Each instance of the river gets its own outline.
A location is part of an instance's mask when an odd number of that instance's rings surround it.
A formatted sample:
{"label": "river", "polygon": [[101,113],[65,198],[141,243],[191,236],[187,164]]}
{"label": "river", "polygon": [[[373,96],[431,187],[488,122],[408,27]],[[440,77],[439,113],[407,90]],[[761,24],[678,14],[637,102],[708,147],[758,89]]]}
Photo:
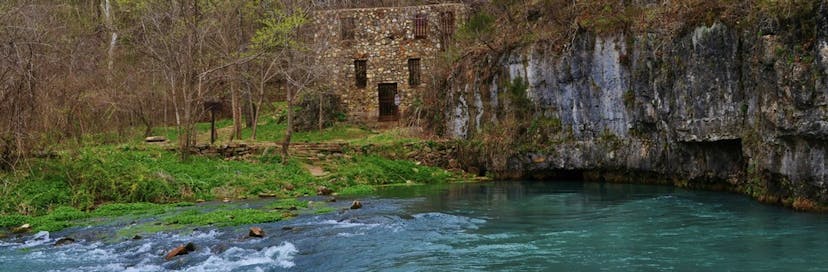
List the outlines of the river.
{"label": "river", "polygon": [[[260,225],[268,235],[261,239],[244,239],[248,227],[208,228],[171,233],[158,233],[139,240],[114,240],[95,236],[117,226],[103,226],[75,228],[55,233],[42,233],[23,239],[0,242],[0,271],[347,271],[729,271],[828,271],[828,215],[796,212],[782,208],[760,204],[743,196],[719,192],[691,191],[665,186],[564,182],[503,182],[421,186],[383,188],[375,197],[362,199],[364,209],[344,210],[322,215],[305,215],[291,220]],[[172,247],[192,241],[196,246],[196,252],[166,262],[163,257]],[[54,241],[65,236],[79,237],[76,244],[54,247]],[[340,200],[336,205],[347,207],[347,200]]]}

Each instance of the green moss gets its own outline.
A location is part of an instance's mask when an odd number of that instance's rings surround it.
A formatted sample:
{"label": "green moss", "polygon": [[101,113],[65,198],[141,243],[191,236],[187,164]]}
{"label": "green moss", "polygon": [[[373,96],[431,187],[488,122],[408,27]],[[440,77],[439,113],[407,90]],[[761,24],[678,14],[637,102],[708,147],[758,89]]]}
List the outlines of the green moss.
{"label": "green moss", "polygon": [[170,209],[171,205],[164,205],[149,203],[115,203],[113,204],[106,204],[99,207],[92,212],[92,215],[96,217],[112,217],[130,215],[162,214]]}
{"label": "green moss", "polygon": [[339,195],[346,196],[359,196],[370,195],[376,193],[377,191],[376,187],[369,185],[354,185],[356,186],[351,186],[341,189],[338,193]]}
{"label": "green moss", "polygon": [[194,210],[187,211],[181,214],[165,219],[164,223],[170,225],[191,225],[204,226],[208,225],[219,226],[232,226],[280,221],[287,216],[279,212],[275,212],[252,209],[220,209],[205,213]]}
{"label": "green moss", "polygon": [[322,208],[317,209],[313,212],[316,214],[325,214],[330,213],[336,211],[336,209],[331,207],[324,207]]}
{"label": "green moss", "polygon": [[287,210],[303,208],[308,208],[308,201],[303,201],[296,199],[291,198],[289,199],[281,199],[267,205],[266,208],[268,209]]}

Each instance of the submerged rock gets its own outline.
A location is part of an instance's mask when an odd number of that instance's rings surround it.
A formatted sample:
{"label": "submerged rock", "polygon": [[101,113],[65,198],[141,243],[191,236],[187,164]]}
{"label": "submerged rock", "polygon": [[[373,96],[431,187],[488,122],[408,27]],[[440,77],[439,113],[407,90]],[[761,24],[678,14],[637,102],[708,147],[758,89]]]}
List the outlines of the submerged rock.
{"label": "submerged rock", "polygon": [[251,227],[248,235],[250,237],[257,238],[261,238],[265,236],[265,232],[259,227]]}
{"label": "submerged rock", "polygon": [[68,237],[65,237],[60,239],[55,242],[54,246],[62,246],[72,244],[76,242],[76,240],[72,238]]}
{"label": "submerged rock", "polygon": [[185,255],[196,250],[195,245],[192,243],[188,243],[185,245],[181,245],[172,250],[168,253],[166,254],[165,258],[166,260],[170,260],[177,256]]}
{"label": "submerged rock", "polygon": [[139,240],[143,239],[143,237],[139,235],[134,235],[136,236],[132,237],[132,240]]}
{"label": "submerged rock", "polygon": [[363,207],[362,203],[358,200],[357,200],[353,201],[353,202],[350,208],[351,209],[359,209]]}
{"label": "submerged rock", "polygon": [[317,194],[322,196],[331,195],[333,192],[333,190],[324,186],[319,186],[317,189]]}

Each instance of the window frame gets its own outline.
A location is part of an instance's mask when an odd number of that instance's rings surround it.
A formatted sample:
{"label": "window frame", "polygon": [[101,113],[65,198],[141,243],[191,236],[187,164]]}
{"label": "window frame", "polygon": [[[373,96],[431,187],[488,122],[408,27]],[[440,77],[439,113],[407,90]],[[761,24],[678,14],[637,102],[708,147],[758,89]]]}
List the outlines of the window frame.
{"label": "window frame", "polygon": [[354,74],[355,86],[358,88],[363,89],[367,87],[368,78],[367,77],[368,63],[368,59],[354,59]]}
{"label": "window frame", "polygon": [[422,58],[409,58],[408,61],[409,78],[408,82],[410,86],[418,86],[422,84]]}
{"label": "window frame", "polygon": [[356,39],[356,18],[352,17],[340,17],[340,34],[341,40],[346,41],[351,41]]}
{"label": "window frame", "polygon": [[419,13],[414,16],[412,21],[414,38],[417,39],[428,39],[428,14],[423,13]]}

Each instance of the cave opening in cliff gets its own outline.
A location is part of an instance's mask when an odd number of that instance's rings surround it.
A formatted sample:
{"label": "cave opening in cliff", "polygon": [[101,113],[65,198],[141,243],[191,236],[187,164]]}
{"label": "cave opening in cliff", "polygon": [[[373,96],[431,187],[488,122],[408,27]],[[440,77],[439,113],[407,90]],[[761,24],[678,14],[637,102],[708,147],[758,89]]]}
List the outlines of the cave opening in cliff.
{"label": "cave opening in cliff", "polygon": [[540,181],[548,181],[552,182],[559,181],[584,181],[584,175],[585,171],[581,170],[556,169],[554,170],[548,170],[536,172],[529,175],[529,178]]}

